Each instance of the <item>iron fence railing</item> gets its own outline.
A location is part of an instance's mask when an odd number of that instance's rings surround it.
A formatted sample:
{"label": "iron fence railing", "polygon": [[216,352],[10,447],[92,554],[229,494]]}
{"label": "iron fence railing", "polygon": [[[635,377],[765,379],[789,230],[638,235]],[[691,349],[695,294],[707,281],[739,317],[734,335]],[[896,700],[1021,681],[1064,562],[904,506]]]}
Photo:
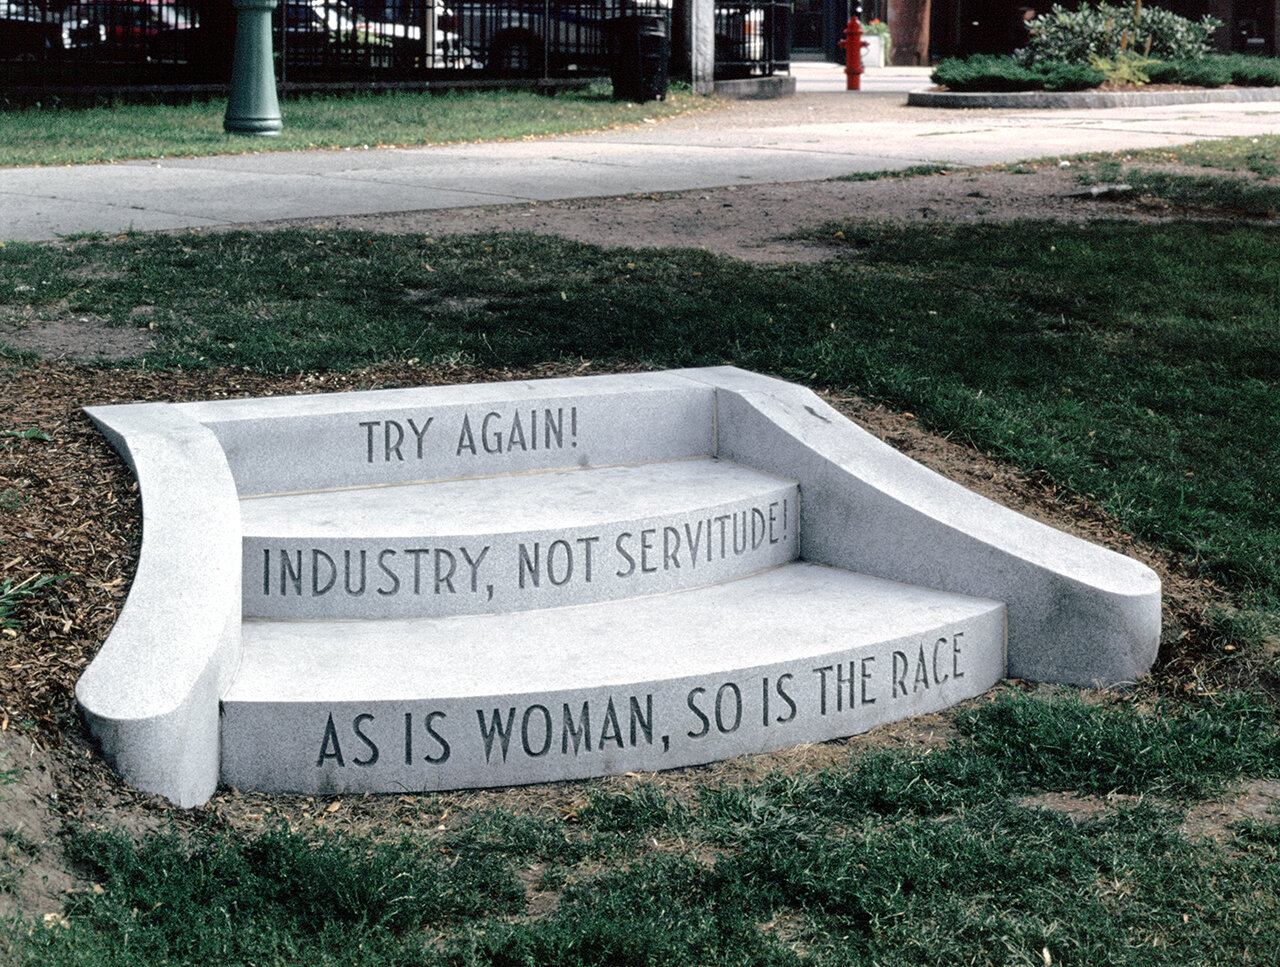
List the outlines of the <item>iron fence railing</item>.
{"label": "iron fence railing", "polygon": [[[553,78],[609,74],[612,26],[633,15],[662,15],[671,29],[672,0],[282,0],[274,16],[274,53],[279,81],[296,84],[411,82],[455,78]],[[0,0],[0,84],[7,88],[218,85],[229,79],[235,27],[233,7],[226,0]],[[790,4],[768,0],[717,0],[715,20],[717,77],[737,77],[771,73],[786,65],[789,51]]]}
{"label": "iron fence railing", "polygon": [[628,0],[531,0],[497,3],[486,0],[460,0],[454,8],[460,41],[484,69],[500,74],[527,73],[550,75],[583,72],[594,74],[608,73],[609,65],[609,33],[611,23],[624,16],[640,14],[667,16],[667,10],[658,5]]}
{"label": "iron fence railing", "polygon": [[379,77],[401,79],[445,71],[477,69],[478,63],[460,44],[450,11],[441,3],[419,0],[363,0],[355,6],[330,0],[286,0],[277,9],[273,30],[278,74],[282,81],[366,80]]}
{"label": "iron fence railing", "polygon": [[718,0],[715,6],[715,75],[718,80],[771,74],[789,67],[792,24],[792,5],[790,0],[743,0],[737,2]]}

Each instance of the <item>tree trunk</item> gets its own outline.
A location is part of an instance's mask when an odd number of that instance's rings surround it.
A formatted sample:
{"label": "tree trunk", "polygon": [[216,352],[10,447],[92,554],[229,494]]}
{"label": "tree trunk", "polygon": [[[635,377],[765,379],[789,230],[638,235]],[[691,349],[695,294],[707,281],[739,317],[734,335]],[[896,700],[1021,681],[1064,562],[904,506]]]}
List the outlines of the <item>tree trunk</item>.
{"label": "tree trunk", "polygon": [[897,66],[908,66],[927,65],[928,61],[931,0],[889,0],[887,15],[893,48],[892,63]]}

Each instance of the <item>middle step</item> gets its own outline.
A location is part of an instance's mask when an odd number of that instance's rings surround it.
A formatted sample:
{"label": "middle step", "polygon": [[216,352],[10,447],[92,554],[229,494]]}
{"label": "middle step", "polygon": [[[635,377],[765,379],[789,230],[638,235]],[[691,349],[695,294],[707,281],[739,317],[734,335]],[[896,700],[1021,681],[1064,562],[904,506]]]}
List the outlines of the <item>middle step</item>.
{"label": "middle step", "polygon": [[737,578],[795,559],[798,553],[799,497],[796,483],[710,458],[243,498],[243,616],[266,618],[398,618],[510,612],[599,602],[692,588]]}

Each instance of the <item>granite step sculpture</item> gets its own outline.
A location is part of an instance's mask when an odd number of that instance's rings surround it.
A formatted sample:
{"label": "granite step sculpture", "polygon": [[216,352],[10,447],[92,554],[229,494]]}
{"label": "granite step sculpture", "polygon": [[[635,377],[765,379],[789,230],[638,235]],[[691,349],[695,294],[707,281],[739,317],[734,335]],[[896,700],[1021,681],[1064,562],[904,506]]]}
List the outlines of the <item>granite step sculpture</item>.
{"label": "granite step sculpture", "polygon": [[136,578],[116,626],[76,688],[83,715],[109,760],[134,784],[188,806],[203,802],[218,785],[286,792],[389,792],[506,785],[675,767],[848,735],[978,695],[1005,675],[1090,685],[1131,682],[1150,668],[1159,638],[1159,581],[1144,565],[1032,522],[948,482],[875,440],[803,388],[729,367],[648,374],[250,400],[99,407],[88,412],[123,454],[141,483],[145,535]]}

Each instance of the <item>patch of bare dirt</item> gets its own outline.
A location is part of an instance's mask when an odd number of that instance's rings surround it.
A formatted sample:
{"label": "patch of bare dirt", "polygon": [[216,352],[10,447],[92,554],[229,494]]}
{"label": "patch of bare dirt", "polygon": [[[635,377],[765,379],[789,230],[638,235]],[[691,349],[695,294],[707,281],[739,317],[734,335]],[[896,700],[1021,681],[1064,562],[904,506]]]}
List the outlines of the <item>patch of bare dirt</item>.
{"label": "patch of bare dirt", "polygon": [[29,306],[0,305],[0,342],[26,353],[33,353],[47,359],[63,359],[75,362],[111,362],[137,357],[152,348],[154,342],[146,330],[130,327],[116,327],[94,314],[45,308],[38,314]]}
{"label": "patch of bare dirt", "polygon": [[33,739],[19,734],[16,729],[5,729],[0,732],[0,921],[20,910],[30,914],[42,915],[60,910],[65,892],[76,882],[62,862],[58,839],[55,770],[57,765],[36,746]]}
{"label": "patch of bare dirt", "polygon": [[957,169],[945,174],[864,181],[832,181],[733,186],[724,188],[592,199],[273,222],[263,227],[319,227],[439,236],[497,231],[555,235],[602,246],[626,245],[643,248],[688,247],[756,263],[817,262],[831,257],[831,250],[821,243],[791,237],[829,222],[855,219],[898,224],[910,222],[995,222],[1031,219],[1077,222],[1112,216],[1151,222],[1187,213],[1148,207],[1135,200],[1073,198],[1080,188],[1075,170],[1054,165],[1019,170]]}
{"label": "patch of bare dirt", "polygon": [[1042,809],[1067,816],[1076,821],[1082,821],[1103,815],[1119,806],[1131,804],[1137,801],[1140,797],[1120,794],[1098,795],[1083,795],[1069,791],[1044,792],[1022,797],[1018,803],[1025,807]]}
{"label": "patch of bare dirt", "polygon": [[1280,822],[1280,781],[1251,780],[1218,799],[1196,804],[1190,809],[1182,826],[1182,833],[1195,840],[1207,840],[1221,845],[1229,841],[1231,826],[1247,821],[1268,822]]}
{"label": "patch of bare dirt", "polygon": [[[1244,822],[1280,822],[1280,782],[1272,780],[1249,780],[1212,799],[1193,804],[1188,809],[1179,831],[1193,842],[1210,843],[1220,847],[1229,848],[1233,835],[1233,828]],[[1103,817],[1117,809],[1137,803],[1142,797],[1128,794],[1082,795],[1071,791],[1038,792],[1018,799],[1023,807],[1037,808],[1067,816],[1076,822]]]}

